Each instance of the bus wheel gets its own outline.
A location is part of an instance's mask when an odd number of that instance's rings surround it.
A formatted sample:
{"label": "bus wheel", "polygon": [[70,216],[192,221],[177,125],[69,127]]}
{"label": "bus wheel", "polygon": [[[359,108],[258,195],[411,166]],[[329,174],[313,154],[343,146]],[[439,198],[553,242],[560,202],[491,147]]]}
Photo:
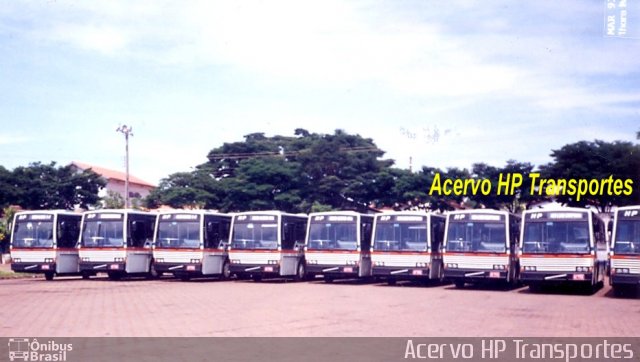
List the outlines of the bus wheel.
{"label": "bus wheel", "polygon": [[83,272],[82,275],[82,279],[88,280],[89,279],[90,279],[91,274],[88,272]]}
{"label": "bus wheel", "polygon": [[396,280],[393,278],[388,278],[387,280],[387,284],[390,286],[396,285]]}
{"label": "bus wheel", "polygon": [[333,278],[329,276],[324,276],[324,282],[327,283],[331,283],[333,282]]}
{"label": "bus wheel", "polygon": [[295,277],[295,281],[302,281],[306,280],[306,270],[305,266],[303,262],[300,262],[297,267],[297,271]]}
{"label": "bus wheel", "polygon": [[159,273],[155,270],[155,268],[152,263],[152,265],[150,267],[149,271],[147,275],[147,279],[156,279],[160,278],[160,277]]}
{"label": "bus wheel", "polygon": [[458,288],[463,288],[465,284],[466,283],[462,280],[455,280],[454,283],[455,287]]}
{"label": "bus wheel", "polygon": [[54,279],[54,273],[52,272],[49,272],[45,273],[45,279],[48,281],[50,281]]}
{"label": "bus wheel", "polygon": [[122,276],[120,273],[114,272],[110,272],[112,273],[108,273],[108,278],[115,281],[120,280]]}
{"label": "bus wheel", "polygon": [[221,275],[220,279],[222,280],[226,280],[230,279],[231,275],[230,267],[228,259],[227,261],[226,259],[222,267]]}
{"label": "bus wheel", "polygon": [[252,280],[255,282],[260,282],[262,280],[262,276],[260,275],[252,275]]}
{"label": "bus wheel", "polygon": [[191,279],[190,275],[186,274],[183,274],[179,276],[179,279],[182,281],[189,281]]}

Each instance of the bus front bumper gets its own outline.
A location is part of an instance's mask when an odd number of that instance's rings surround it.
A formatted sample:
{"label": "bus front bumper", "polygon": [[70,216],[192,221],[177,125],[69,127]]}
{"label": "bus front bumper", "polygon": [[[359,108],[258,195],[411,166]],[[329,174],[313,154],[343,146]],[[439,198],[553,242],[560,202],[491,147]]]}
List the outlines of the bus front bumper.
{"label": "bus front bumper", "polygon": [[79,268],[81,272],[85,271],[98,272],[123,272],[126,270],[126,266],[125,262],[91,262],[81,261],[79,264]]}
{"label": "bus front bumper", "polygon": [[520,271],[520,280],[525,284],[548,283],[580,282],[590,282],[593,277],[593,272],[552,272],[546,271],[542,272],[536,271]]}
{"label": "bus front bumper", "polygon": [[170,273],[193,274],[202,274],[202,264],[198,263],[175,263],[171,262],[169,263],[156,261],[154,264],[154,268],[156,272],[161,273]]}
{"label": "bus front bumper", "polygon": [[354,265],[355,266],[335,265],[330,265],[306,264],[307,274],[312,276],[319,275],[331,276],[354,277],[358,277],[359,273],[359,267]]}
{"label": "bus front bumper", "polygon": [[271,265],[253,264],[233,264],[233,263],[229,265],[231,274],[242,275],[254,275],[258,274],[263,275],[280,275],[280,265],[276,264]]}
{"label": "bus front bumper", "polygon": [[15,272],[24,273],[39,273],[56,272],[56,262],[17,262],[13,261],[11,264],[11,270]]}
{"label": "bus front bumper", "polygon": [[610,277],[610,284],[613,285],[640,285],[640,274],[630,274],[612,273]]}
{"label": "bus front bumper", "polygon": [[508,270],[480,269],[482,270],[474,269],[456,269],[446,268],[443,274],[445,280],[462,280],[470,282],[476,282],[488,280],[507,280]]}
{"label": "bus front bumper", "polygon": [[413,279],[428,278],[430,273],[430,268],[414,268],[416,267],[405,268],[398,266],[372,266],[372,275],[375,277],[383,277],[397,279]]}

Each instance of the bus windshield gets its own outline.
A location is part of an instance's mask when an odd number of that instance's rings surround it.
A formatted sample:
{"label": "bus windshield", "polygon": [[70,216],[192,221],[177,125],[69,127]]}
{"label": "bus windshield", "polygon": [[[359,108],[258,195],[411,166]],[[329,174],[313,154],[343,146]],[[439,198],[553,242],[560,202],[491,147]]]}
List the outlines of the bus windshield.
{"label": "bus windshield", "polygon": [[16,221],[16,226],[15,224],[12,246],[20,248],[53,248],[53,221],[33,221]]}
{"label": "bus windshield", "polygon": [[197,221],[160,221],[158,225],[158,231],[155,248],[199,248],[201,244],[200,231],[200,223]]}
{"label": "bus windshield", "polygon": [[310,226],[308,249],[315,250],[357,250],[358,245],[357,232],[357,223],[353,222],[346,223],[326,221],[328,222],[312,222]]}
{"label": "bus windshield", "polygon": [[621,220],[617,222],[616,230],[616,234],[614,242],[614,254],[640,254],[640,220]]}
{"label": "bus windshield", "polygon": [[233,235],[231,245],[231,249],[277,249],[278,243],[277,234],[278,228],[278,224],[275,220],[268,222],[258,222],[254,221],[248,222],[235,223],[233,229]]}
{"label": "bus windshield", "polygon": [[590,250],[589,226],[587,221],[543,221],[539,222],[526,222],[524,227],[523,248],[523,252],[528,253],[588,253]]}
{"label": "bus windshield", "polygon": [[485,252],[502,253],[506,252],[506,231],[504,222],[484,222],[474,221],[472,222],[450,222],[447,234],[447,251],[462,252]]}
{"label": "bus windshield", "polygon": [[123,226],[123,221],[90,220],[84,223],[81,239],[81,246],[86,248],[109,247],[124,247]]}
{"label": "bus windshield", "polygon": [[376,228],[374,239],[374,250],[387,251],[426,251],[428,236],[426,222],[418,223],[408,223],[388,222],[384,223],[378,222]]}

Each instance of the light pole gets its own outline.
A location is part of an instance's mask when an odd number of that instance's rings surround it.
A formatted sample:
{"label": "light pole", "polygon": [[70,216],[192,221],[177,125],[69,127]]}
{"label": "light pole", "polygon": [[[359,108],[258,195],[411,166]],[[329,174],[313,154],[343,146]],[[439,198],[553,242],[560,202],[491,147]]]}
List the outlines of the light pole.
{"label": "light pole", "polygon": [[125,138],[125,163],[126,167],[125,186],[125,208],[130,208],[129,191],[129,151],[128,144],[129,136],[133,136],[132,127],[128,127],[127,125],[120,125],[116,130],[116,131],[124,134]]}

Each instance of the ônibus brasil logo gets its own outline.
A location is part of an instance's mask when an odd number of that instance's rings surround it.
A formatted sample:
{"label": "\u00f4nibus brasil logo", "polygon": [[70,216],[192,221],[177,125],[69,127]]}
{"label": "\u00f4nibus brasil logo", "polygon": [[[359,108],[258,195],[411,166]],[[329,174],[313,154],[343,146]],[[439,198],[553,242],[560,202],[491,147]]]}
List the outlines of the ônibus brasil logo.
{"label": "\u00f4nibus brasil logo", "polygon": [[36,339],[22,338],[9,338],[8,347],[10,361],[57,361],[59,362],[67,360],[67,353],[73,350],[72,343],[57,343],[53,341],[40,342]]}

